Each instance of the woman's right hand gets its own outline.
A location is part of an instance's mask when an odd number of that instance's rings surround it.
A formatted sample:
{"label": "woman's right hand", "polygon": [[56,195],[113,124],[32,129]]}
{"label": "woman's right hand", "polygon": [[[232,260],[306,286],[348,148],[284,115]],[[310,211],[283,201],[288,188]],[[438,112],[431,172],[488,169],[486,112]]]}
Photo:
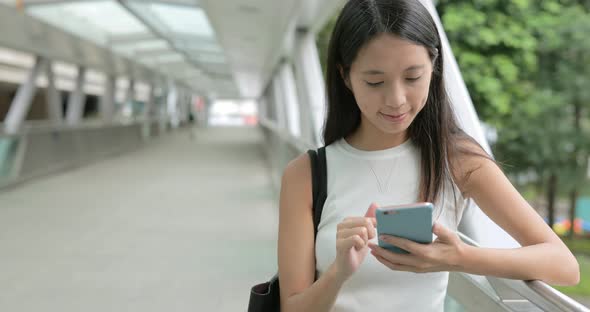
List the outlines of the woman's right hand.
{"label": "woman's right hand", "polygon": [[368,242],[376,236],[376,225],[375,212],[377,205],[373,202],[368,209],[364,217],[349,217],[344,219],[337,227],[337,234],[336,246],[337,252],[336,259],[334,263],[335,269],[337,273],[342,280],[346,280],[355,273],[363,262],[369,250],[368,246]]}

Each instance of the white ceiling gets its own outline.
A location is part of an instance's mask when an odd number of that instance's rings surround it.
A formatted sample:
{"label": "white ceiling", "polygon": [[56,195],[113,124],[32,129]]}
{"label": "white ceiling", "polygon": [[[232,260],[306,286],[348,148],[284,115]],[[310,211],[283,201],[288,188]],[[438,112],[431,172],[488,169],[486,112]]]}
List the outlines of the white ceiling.
{"label": "white ceiling", "polygon": [[201,5],[205,10],[216,32],[218,39],[225,50],[236,82],[243,97],[250,98],[256,98],[261,94],[281,57],[289,55],[293,51],[284,51],[291,46],[285,41],[287,32],[292,32],[297,28],[306,28],[316,31],[335,11],[338,6],[342,4],[345,0],[201,0]]}
{"label": "white ceiling", "polygon": [[241,93],[245,97],[254,97],[258,96],[265,83],[265,75],[281,51],[283,38],[289,23],[294,17],[294,13],[298,12],[301,0],[253,0],[249,1],[235,0],[218,1],[214,0],[203,0],[202,4],[205,9],[230,62],[233,73]]}

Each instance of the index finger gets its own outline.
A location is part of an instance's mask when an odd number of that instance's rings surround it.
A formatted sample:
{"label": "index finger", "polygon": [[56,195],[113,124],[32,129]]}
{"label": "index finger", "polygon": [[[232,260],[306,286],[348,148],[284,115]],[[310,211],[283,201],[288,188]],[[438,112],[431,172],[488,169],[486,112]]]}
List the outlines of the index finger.
{"label": "index finger", "polygon": [[355,227],[364,226],[370,228],[374,228],[376,224],[376,219],[374,218],[360,217],[356,217],[352,218],[346,218],[341,224],[346,227]]}

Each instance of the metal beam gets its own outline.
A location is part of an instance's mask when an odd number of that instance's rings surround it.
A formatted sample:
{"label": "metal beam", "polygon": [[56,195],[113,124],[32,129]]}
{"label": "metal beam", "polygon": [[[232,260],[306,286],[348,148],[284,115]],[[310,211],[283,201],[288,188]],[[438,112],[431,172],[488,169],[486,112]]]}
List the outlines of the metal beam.
{"label": "metal beam", "polygon": [[156,85],[157,84],[153,83],[150,85],[150,89],[147,102],[145,103],[144,110],[143,115],[144,113],[144,118],[146,118],[146,120],[150,120],[152,118],[154,109],[155,97],[155,93]]}
{"label": "metal beam", "polygon": [[284,110],[286,126],[290,134],[300,139],[301,134],[300,111],[298,105],[298,100],[296,92],[296,88],[293,70],[289,63],[283,63],[280,67],[279,71],[277,75],[281,84],[283,99],[280,104],[280,105],[284,106]]}
{"label": "metal beam", "polygon": [[116,78],[112,76],[107,76],[105,82],[104,92],[99,104],[99,108],[101,116],[105,121],[111,121],[113,117],[115,108],[115,102],[116,82]]}
{"label": "metal beam", "polygon": [[136,97],[135,81],[133,80],[129,80],[129,84],[127,90],[126,89],[125,101],[124,105],[129,105],[131,101],[132,102],[135,101]]}
{"label": "metal beam", "polygon": [[63,115],[62,98],[60,93],[57,89],[55,83],[55,77],[52,66],[52,62],[48,62],[46,66],[46,74],[48,83],[46,93],[48,110],[49,114],[50,120],[57,124],[61,124],[63,120]]}
{"label": "metal beam", "polygon": [[18,132],[29,111],[33,99],[36,91],[37,90],[36,81],[41,71],[47,63],[46,59],[42,57],[37,57],[35,64],[30,70],[24,83],[19,88],[12,102],[8,113],[5,119],[5,132],[9,134],[13,134]]}
{"label": "metal beam", "polygon": [[78,124],[82,120],[83,116],[84,109],[86,96],[84,91],[85,77],[86,70],[82,67],[79,67],[76,82],[75,88],[70,95],[68,100],[67,113],[67,123],[71,125]]}
{"label": "metal beam", "polygon": [[300,99],[304,121],[302,121],[302,127],[310,127],[311,133],[310,142],[314,142],[317,146],[321,146],[323,140],[321,131],[325,117],[325,105],[326,93],[324,80],[314,33],[308,31],[298,33],[294,63],[299,70],[297,72],[299,84],[299,91],[303,93]]}

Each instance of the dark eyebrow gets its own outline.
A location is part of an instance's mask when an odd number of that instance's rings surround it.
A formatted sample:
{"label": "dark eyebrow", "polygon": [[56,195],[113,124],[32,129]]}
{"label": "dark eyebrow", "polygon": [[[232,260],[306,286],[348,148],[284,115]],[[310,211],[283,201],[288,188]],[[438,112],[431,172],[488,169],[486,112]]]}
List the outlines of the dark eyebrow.
{"label": "dark eyebrow", "polygon": [[366,70],[368,71],[363,71],[362,74],[371,75],[381,75],[385,74],[384,72],[377,70]]}
{"label": "dark eyebrow", "polygon": [[[382,75],[386,74],[382,71],[378,70],[366,70],[368,71],[363,71],[362,74],[369,75]],[[411,71],[415,70],[422,69],[426,66],[424,65],[414,65],[409,67],[404,71]]]}

